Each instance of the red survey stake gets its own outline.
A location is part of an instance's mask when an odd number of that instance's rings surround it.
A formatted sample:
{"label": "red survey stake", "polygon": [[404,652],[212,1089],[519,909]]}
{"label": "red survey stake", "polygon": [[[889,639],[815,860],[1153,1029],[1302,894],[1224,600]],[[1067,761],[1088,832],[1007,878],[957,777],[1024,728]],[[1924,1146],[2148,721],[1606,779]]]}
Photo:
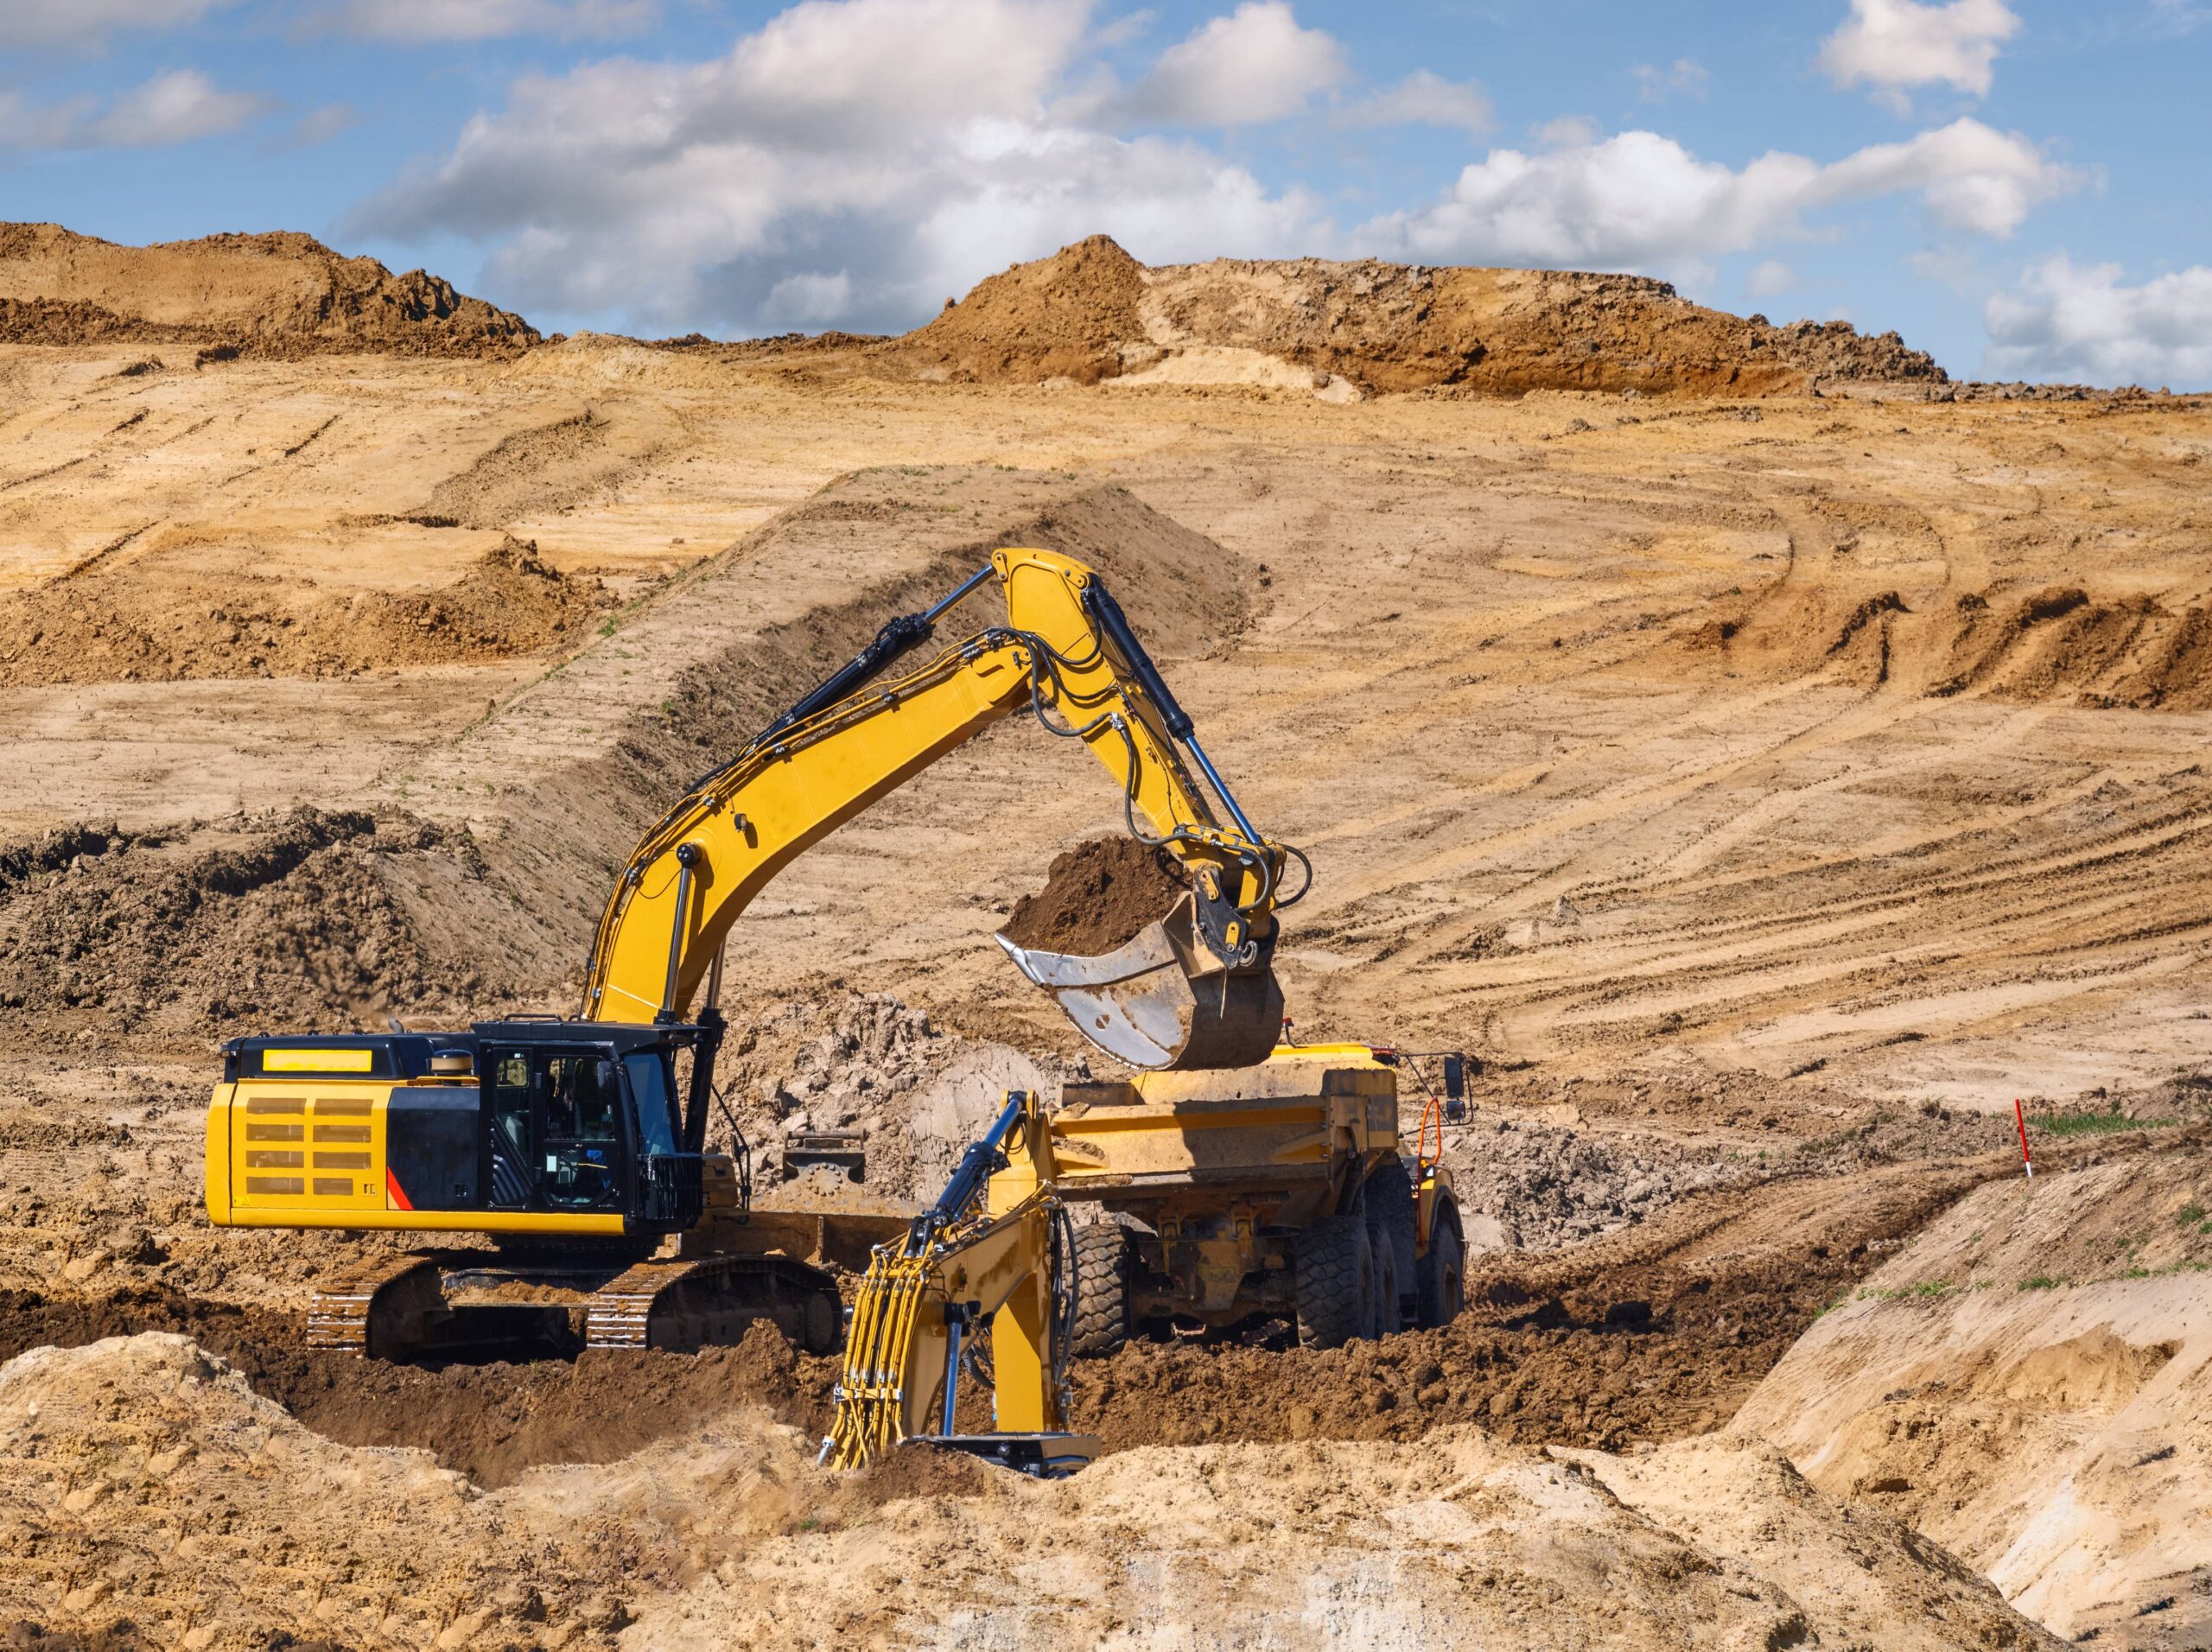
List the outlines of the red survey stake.
{"label": "red survey stake", "polygon": [[2018,1124],[2022,1155],[2027,1179],[2032,1180],[2033,1170],[2025,1127],[2024,1109],[2020,1099],[2016,1096],[2015,1101],[2016,1121]]}

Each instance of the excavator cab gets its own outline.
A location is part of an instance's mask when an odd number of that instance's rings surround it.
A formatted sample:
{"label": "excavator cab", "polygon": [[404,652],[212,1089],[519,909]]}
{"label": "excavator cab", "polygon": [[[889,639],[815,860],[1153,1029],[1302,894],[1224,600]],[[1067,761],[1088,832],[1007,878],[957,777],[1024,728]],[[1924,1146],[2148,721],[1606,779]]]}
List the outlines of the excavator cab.
{"label": "excavator cab", "polygon": [[[695,1025],[652,1026],[542,1019],[476,1024],[468,1032],[234,1039],[226,1049],[226,1080],[210,1121],[209,1197],[218,1219],[242,1224],[505,1229],[588,1239],[654,1239],[692,1227],[702,1212],[705,1090],[719,1027]],[[689,1095],[677,1092],[677,1058],[690,1052]]]}

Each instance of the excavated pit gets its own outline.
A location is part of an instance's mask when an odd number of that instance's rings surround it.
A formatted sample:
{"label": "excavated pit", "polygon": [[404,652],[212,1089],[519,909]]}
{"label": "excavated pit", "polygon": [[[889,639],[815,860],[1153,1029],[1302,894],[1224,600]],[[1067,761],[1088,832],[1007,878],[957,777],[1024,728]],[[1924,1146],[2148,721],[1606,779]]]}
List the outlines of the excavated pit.
{"label": "excavated pit", "polygon": [[[1504,1251],[1470,1265],[1468,1308],[1452,1326],[1324,1352],[1295,1348],[1280,1327],[1217,1340],[1132,1344],[1115,1357],[1075,1367],[1075,1421],[1116,1452],[1145,1446],[1322,1439],[1409,1441],[1440,1427],[1471,1423],[1515,1444],[1620,1449],[1718,1428],[1812,1321],[1948,1203],[2002,1167],[1983,1161],[1773,1183],[1747,1196],[1693,1198],[1645,1228],[1548,1255]],[[840,1363],[799,1354],[768,1326],[757,1327],[741,1345],[692,1356],[594,1350],[573,1358],[426,1368],[308,1351],[297,1314],[210,1302],[167,1287],[149,1286],[83,1300],[18,1291],[0,1298],[0,1357],[152,1331],[181,1333],[236,1366],[254,1389],[340,1445],[419,1446],[481,1485],[504,1486],[536,1464],[615,1462],[658,1440],[694,1433],[736,1403],[753,1403],[814,1437],[826,1431]],[[982,1392],[973,1388],[963,1404],[963,1426],[988,1426]],[[923,1471],[887,1470],[887,1488]]]}

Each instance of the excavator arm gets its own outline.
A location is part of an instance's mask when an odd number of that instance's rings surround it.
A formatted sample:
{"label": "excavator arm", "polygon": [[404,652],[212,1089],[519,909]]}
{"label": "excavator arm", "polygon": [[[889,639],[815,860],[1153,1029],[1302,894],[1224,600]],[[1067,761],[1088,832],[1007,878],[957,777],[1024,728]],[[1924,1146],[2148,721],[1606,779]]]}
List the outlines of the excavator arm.
{"label": "excavator arm", "polygon": [[[703,986],[718,987],[721,947],[734,921],[787,861],[992,723],[1026,708],[1049,731],[1083,741],[1125,791],[1131,831],[1163,843],[1192,876],[1192,891],[1166,919],[1105,959],[1075,958],[1001,944],[1031,978],[1058,997],[1087,1037],[1138,1067],[1237,1065],[1265,1057],[1280,1025],[1281,1001],[1269,965],[1288,849],[1260,836],[1246,819],[1197,740],[1194,730],[1096,574],[1075,560],[1043,549],[1008,549],[927,613],[893,620],[862,653],[693,788],[638,845],[598,924],[587,975],[583,1015],[598,1020],[681,1022]],[[944,612],[994,577],[1002,590],[1007,615],[915,667],[905,658],[930,640]],[[1187,751],[1230,818],[1222,820],[1182,759]]]}
{"label": "excavator arm", "polygon": [[[969,1147],[939,1199],[914,1223],[903,1245],[879,1246],[856,1295],[830,1435],[823,1442],[822,1460],[836,1468],[861,1468],[904,1441],[912,1439],[969,1452],[1047,1478],[1071,1473],[1097,1453],[1096,1438],[1068,1432],[1067,1362],[1071,1353],[1077,1281],[1073,1233],[1052,1180],[1049,1125],[1034,1095],[1014,1091],[999,1119]],[[961,1371],[982,1369],[974,1354],[988,1329],[995,1427],[985,1433],[960,1433],[955,1421]]]}

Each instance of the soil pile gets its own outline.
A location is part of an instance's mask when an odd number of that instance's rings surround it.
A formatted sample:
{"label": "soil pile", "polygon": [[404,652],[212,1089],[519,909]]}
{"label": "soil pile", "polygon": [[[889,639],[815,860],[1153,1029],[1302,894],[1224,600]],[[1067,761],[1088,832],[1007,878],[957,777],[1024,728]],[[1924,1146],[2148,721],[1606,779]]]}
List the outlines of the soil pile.
{"label": "soil pile", "polygon": [[1016,265],[984,281],[931,322],[890,346],[899,358],[912,359],[924,376],[984,383],[1033,383],[1057,378],[1088,384],[1122,372],[1124,347],[1145,336],[1141,309],[1148,270],[1109,238],[1100,234],[1072,245],[1047,258]]}
{"label": "soil pile", "polygon": [[1389,391],[1452,387],[1490,395],[1560,391],[1768,394],[1802,389],[1822,380],[1947,382],[1942,368],[1891,334],[1864,338],[1844,322],[1777,327],[1690,304],[1664,282],[1625,276],[1493,269],[1404,266],[1377,262],[1217,260],[1205,264],[1147,268],[1105,237],[1096,237],[984,281],[963,302],[881,353],[920,377],[982,383],[1093,382],[1125,376],[1140,382],[1287,384],[1286,365],[1317,391]]}
{"label": "soil pile", "polygon": [[567,575],[538,556],[537,544],[508,536],[452,583],[440,589],[301,600],[298,586],[245,574],[220,585],[165,574],[157,562],[117,565],[104,559],[35,588],[0,598],[0,686],[276,677],[331,677],[374,670],[493,661],[579,643],[612,598],[598,580]]}
{"label": "soil pile", "polygon": [[452,877],[468,878],[476,864],[467,836],[391,812],[327,812],[305,807],[164,833],[77,828],[0,846],[0,1001],[18,1026],[245,1032],[278,1024],[306,1030],[338,1030],[397,1007],[449,1003],[457,992],[489,995],[480,975],[448,975],[378,873],[378,857],[405,855],[440,862]]}
{"label": "soil pile", "polygon": [[506,357],[536,344],[540,335],[523,318],[456,291],[448,283],[419,270],[396,276],[372,257],[345,257],[303,233],[227,234],[142,247],[121,246],[48,224],[0,224],[0,341],[71,345],[114,340],[207,344],[250,357],[287,359],[327,352],[372,352],[404,355]]}
{"label": "soil pile", "polygon": [[[249,1388],[239,1370],[181,1337],[151,1334],[25,1355],[0,1368],[0,1498],[40,1510],[39,1536],[0,1557],[0,1611],[84,1640],[115,1645],[603,1648],[625,1639],[656,1648],[843,1643],[1100,1643],[1139,1622],[1195,1646],[1224,1643],[1224,1624],[1281,1646],[1517,1642],[1539,1618],[1551,1637],[1594,1648],[1638,1648],[1718,1634],[1743,1645],[1844,1642],[1928,1649],[2052,1644],[1982,1585],[1882,1516],[1847,1512],[1804,1489],[1755,1446],[1708,1446],[1681,1458],[1685,1471],[1726,1484],[1745,1506],[1741,1528],[1684,1512],[1675,1457],[1556,1462],[1460,1431],[1411,1447],[1130,1452],[1056,1486],[964,1468],[836,1477],[810,1466],[811,1439],[740,1406],[611,1465],[541,1469],[504,1488],[482,1491],[421,1452],[350,1448],[320,1437]],[[1008,1595],[1008,1578],[1052,1580]]]}
{"label": "soil pile", "polygon": [[1162,918],[1191,886],[1179,862],[1166,850],[1119,835],[1090,840],[1053,858],[1044,888],[1017,901],[1001,932],[1019,946],[1085,956],[1108,953],[1134,938],[1145,926]]}
{"label": "soil pile", "polygon": [[1891,1511],[1986,1571],[2015,1604],[2070,1638],[2143,1649],[2198,1645],[2212,1623],[2212,1148],[2201,1129],[2155,1152],[2025,1181],[2010,1177],[1964,1199],[1795,1345],[1746,1403],[1736,1422],[1782,1445],[1817,1485]]}
{"label": "soil pile", "polygon": [[1286,1331],[1264,1343],[1132,1344],[1112,1358],[1077,1364],[1077,1415],[1113,1446],[1321,1438],[1411,1441],[1445,1424],[1475,1423],[1508,1441],[1616,1450],[1719,1428],[1810,1323],[1933,1214],[1998,1168],[1941,1166],[1766,1186],[1747,1194],[1698,1196],[1644,1227],[1548,1255],[1497,1251],[1469,1260],[1466,1311],[1449,1327],[1324,1351],[1292,1347]]}

